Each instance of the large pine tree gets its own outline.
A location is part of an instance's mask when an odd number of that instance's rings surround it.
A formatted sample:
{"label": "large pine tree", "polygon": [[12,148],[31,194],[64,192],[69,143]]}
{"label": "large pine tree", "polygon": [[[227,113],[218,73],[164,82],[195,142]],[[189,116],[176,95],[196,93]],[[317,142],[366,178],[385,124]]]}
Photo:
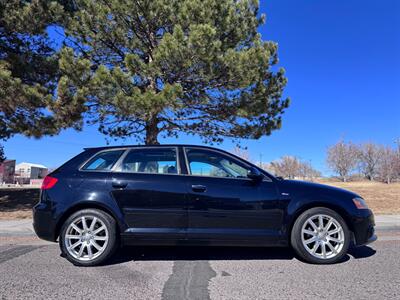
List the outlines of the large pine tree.
{"label": "large pine tree", "polygon": [[281,127],[281,116],[290,101],[281,97],[287,81],[283,70],[272,67],[278,63],[276,43],[262,40],[256,29],[264,23],[264,17],[259,15],[258,0],[75,0],[74,5],[76,11],[67,22],[65,46],[61,51],[60,66],[62,75],[58,83],[58,94],[54,109],[59,122],[66,126],[82,127],[82,120],[98,125],[101,132],[112,137],[133,137],[148,144],[158,143],[158,136],[176,136],[181,132],[201,136],[205,142],[220,142],[224,137],[257,139]]}
{"label": "large pine tree", "polygon": [[[282,115],[290,101],[281,97],[286,83],[283,69],[277,69],[277,46],[274,42],[262,40],[256,29],[265,22],[258,10],[258,0],[76,0],[45,1],[0,0],[0,139],[6,139],[17,133],[37,137],[47,134],[57,134],[61,128],[73,127],[80,130],[85,122],[97,125],[102,133],[115,138],[132,137],[141,142],[156,144],[160,136],[176,136],[181,132],[201,136],[205,142],[220,142],[224,138],[258,138],[280,128]],[[65,34],[62,49],[54,49],[45,30],[56,23]]]}

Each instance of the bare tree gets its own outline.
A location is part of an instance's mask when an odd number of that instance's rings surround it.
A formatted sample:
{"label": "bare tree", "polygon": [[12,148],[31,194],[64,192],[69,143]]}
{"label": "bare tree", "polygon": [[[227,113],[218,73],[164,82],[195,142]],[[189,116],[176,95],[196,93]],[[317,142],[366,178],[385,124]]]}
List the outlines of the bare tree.
{"label": "bare tree", "polygon": [[311,162],[301,162],[300,167],[300,176],[305,179],[308,179],[312,181],[316,178],[321,177],[321,173],[317,170],[313,168]]}
{"label": "bare tree", "polygon": [[382,147],[372,143],[365,143],[359,146],[358,156],[359,160],[359,166],[361,171],[366,178],[372,181],[375,177],[377,175],[379,163],[382,153]]}
{"label": "bare tree", "polygon": [[271,163],[263,162],[261,163],[260,164],[260,168],[261,168],[269,173],[274,174],[275,174],[275,170],[272,165]]}
{"label": "bare tree", "polygon": [[293,156],[284,156],[278,160],[274,161],[269,164],[264,164],[263,168],[268,171],[275,174],[277,176],[290,179],[298,178],[314,180],[316,177],[320,177],[321,173],[312,167],[311,163],[307,161],[303,161]]}
{"label": "bare tree", "polygon": [[346,143],[341,139],[339,142],[332,146],[328,148],[327,163],[331,170],[338,174],[340,178],[343,182],[347,181],[350,174],[356,168],[358,159],[358,151],[356,146],[350,142]]}
{"label": "bare tree", "polygon": [[395,151],[396,153],[397,158],[396,161],[396,172],[397,176],[395,177],[400,178],[400,138],[397,138],[395,141],[395,142],[397,146]]}
{"label": "bare tree", "polygon": [[384,147],[382,151],[381,157],[378,169],[379,175],[382,181],[383,181],[388,184],[390,184],[397,176],[397,166],[399,162],[399,160],[398,162],[399,157],[395,150],[390,147]]}
{"label": "bare tree", "polygon": [[276,161],[272,162],[271,163],[270,165],[272,170],[274,171],[275,175],[285,178],[293,179],[300,176],[300,166],[301,165],[300,161],[296,157],[290,156],[283,156],[282,158]]}
{"label": "bare tree", "polygon": [[235,155],[247,161],[250,161],[250,155],[247,149],[243,149],[239,147],[235,147],[232,152]]}

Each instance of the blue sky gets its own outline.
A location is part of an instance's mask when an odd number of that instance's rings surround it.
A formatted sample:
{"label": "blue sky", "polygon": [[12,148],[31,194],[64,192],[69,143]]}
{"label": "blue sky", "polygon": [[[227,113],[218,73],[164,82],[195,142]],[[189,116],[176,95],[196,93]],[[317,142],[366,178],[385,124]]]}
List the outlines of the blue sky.
{"label": "blue sky", "polygon": [[[394,146],[394,139],[400,137],[400,18],[400,1],[344,0],[327,1],[323,0],[268,0],[261,3],[261,12],[267,14],[267,23],[259,29],[264,40],[273,40],[279,44],[280,66],[284,66],[289,82],[284,93],[292,98],[292,104],[283,116],[283,126],[281,130],[273,132],[271,136],[255,140],[242,141],[242,145],[247,146],[253,160],[270,161],[278,158],[283,155],[294,155],[306,160],[311,160],[314,166],[326,174],[329,173],[325,164],[325,153],[327,147],[342,138],[358,143],[366,141],[371,141]],[[16,136],[4,143],[7,157],[23,161],[43,164],[54,168],[81,151],[83,147],[105,145],[107,140],[93,127],[88,127],[82,132],[67,130],[55,137],[48,137],[37,140]],[[162,139],[161,143],[188,143],[201,144],[200,138],[183,136],[178,139]],[[230,151],[235,145],[227,139],[220,147]],[[116,141],[110,144],[133,144],[134,140]]]}

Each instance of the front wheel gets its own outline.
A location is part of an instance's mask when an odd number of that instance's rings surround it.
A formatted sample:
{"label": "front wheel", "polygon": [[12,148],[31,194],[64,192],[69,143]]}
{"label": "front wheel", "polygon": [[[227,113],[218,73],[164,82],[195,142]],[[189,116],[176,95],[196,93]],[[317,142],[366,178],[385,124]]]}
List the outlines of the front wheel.
{"label": "front wheel", "polygon": [[308,210],[301,214],[296,220],[291,233],[291,245],[299,256],[307,262],[319,264],[329,264],[338,262],[346,255],[350,242],[350,232],[345,222],[341,216],[331,209],[321,207],[317,207]]}
{"label": "front wheel", "polygon": [[116,237],[116,222],[110,215],[100,210],[94,209],[83,209],[71,215],[62,226],[59,240],[61,251],[68,260],[74,264],[80,266],[93,266],[101,264],[109,258],[114,252],[117,246]]}

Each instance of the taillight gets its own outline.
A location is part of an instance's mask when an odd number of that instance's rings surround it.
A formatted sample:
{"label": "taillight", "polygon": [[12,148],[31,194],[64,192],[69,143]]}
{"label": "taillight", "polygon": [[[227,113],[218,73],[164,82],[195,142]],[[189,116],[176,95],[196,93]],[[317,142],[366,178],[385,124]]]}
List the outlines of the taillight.
{"label": "taillight", "polygon": [[43,190],[51,189],[56,184],[58,180],[57,178],[49,176],[46,176],[43,181],[41,188]]}

